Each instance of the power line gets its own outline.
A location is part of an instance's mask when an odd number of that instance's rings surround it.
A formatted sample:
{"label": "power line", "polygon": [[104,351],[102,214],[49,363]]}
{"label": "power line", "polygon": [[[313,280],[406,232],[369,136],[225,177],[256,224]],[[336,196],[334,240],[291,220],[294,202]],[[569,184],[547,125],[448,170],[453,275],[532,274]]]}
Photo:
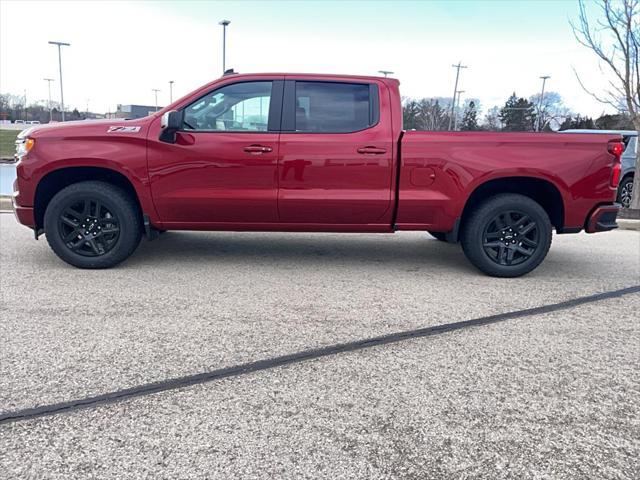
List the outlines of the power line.
{"label": "power line", "polygon": [[458,115],[460,100],[461,94],[465,92],[464,90],[459,90],[455,93],[457,94],[457,98],[455,106],[456,112],[455,110],[454,127],[454,131],[456,131],[458,126]]}
{"label": "power line", "polygon": [[460,71],[460,69],[465,69],[469,67],[462,65],[461,61],[456,65],[452,65],[452,67],[456,68],[456,76],[453,96],[451,108],[451,114],[449,120],[448,130],[451,130],[452,124],[453,119],[455,110],[456,96],[458,90],[458,86]]}

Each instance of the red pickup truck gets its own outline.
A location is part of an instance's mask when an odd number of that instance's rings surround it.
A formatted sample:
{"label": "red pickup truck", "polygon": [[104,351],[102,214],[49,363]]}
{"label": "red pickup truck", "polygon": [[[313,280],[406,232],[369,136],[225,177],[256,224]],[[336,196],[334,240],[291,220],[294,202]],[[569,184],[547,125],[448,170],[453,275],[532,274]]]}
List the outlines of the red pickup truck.
{"label": "red pickup truck", "polygon": [[339,232],[393,232],[399,230],[425,230],[441,241],[460,242],[467,257],[480,270],[493,276],[514,277],[529,272],[541,263],[550,248],[552,233],[598,232],[615,229],[618,206],[614,203],[624,145],[617,135],[499,133],[477,132],[420,132],[403,130],[399,83],[396,79],[361,76],[290,74],[228,74],[143,119],[88,121],[33,127],[22,132],[17,141],[17,178],[12,199],[17,220],[34,230],[36,238],[44,232],[51,247],[62,260],[81,268],[112,267],[130,256],[145,233],[149,238],[164,230],[199,230]]}

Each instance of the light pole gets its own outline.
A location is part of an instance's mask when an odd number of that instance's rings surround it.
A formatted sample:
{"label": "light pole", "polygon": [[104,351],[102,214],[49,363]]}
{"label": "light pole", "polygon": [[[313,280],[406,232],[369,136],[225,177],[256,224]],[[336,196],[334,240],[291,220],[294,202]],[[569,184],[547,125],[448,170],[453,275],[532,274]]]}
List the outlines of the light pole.
{"label": "light pole", "polygon": [[47,78],[42,79],[47,82],[48,86],[48,104],[50,116],[49,123],[51,123],[52,119],[52,111],[51,92],[51,82],[55,79]]}
{"label": "light pole", "polygon": [[222,70],[224,75],[226,68],[226,27],[230,24],[230,20],[223,20],[218,23],[223,26],[223,43],[222,62],[223,66]]}
{"label": "light pole", "polygon": [[157,113],[158,109],[158,92],[162,91],[158,89],[152,89],[155,95],[155,110]]}
{"label": "light pole", "polygon": [[61,112],[62,116],[61,118],[63,123],[65,120],[65,111],[64,107],[63,86],[62,74],[61,55],[61,46],[70,46],[70,44],[68,43],[52,41],[47,42],[53,45],[57,45],[58,49],[59,65],[60,85],[61,101]]}
{"label": "light pole", "polygon": [[538,126],[537,131],[539,132],[541,129],[543,125],[541,124],[542,118],[542,108],[545,89],[546,80],[552,77],[548,76],[541,76],[540,79],[542,79],[542,86],[538,109],[538,117],[537,122]]}
{"label": "light pole", "polygon": [[463,66],[460,61],[457,65],[453,65],[451,66],[457,69],[457,70],[454,88],[454,92],[452,101],[451,110],[451,115],[449,121],[448,130],[451,130],[454,115],[455,107],[455,103],[458,86],[459,77],[460,73],[460,69],[465,69],[469,67]]}
{"label": "light pole", "polygon": [[388,77],[388,75],[395,73],[392,71],[382,70],[380,70],[377,72],[382,74],[386,77]]}
{"label": "light pole", "polygon": [[169,80],[169,88],[170,102],[168,103],[173,103],[172,91],[174,82],[172,79],[170,82]]}
{"label": "light pole", "polygon": [[458,123],[458,113],[460,101],[461,94],[465,92],[464,90],[459,90],[457,91],[456,92],[456,101],[455,110],[454,127],[454,131],[457,131]]}

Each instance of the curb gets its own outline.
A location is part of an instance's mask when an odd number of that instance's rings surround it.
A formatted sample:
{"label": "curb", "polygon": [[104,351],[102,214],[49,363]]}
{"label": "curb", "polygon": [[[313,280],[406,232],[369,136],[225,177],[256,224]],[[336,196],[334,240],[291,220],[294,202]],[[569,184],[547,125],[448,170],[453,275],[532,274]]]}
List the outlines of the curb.
{"label": "curb", "polygon": [[13,212],[11,197],[2,195],[1,197],[0,195],[0,212]]}
{"label": "curb", "polygon": [[616,221],[620,229],[629,230],[633,230],[640,231],[640,220],[630,219],[626,219],[618,218],[617,221]]}

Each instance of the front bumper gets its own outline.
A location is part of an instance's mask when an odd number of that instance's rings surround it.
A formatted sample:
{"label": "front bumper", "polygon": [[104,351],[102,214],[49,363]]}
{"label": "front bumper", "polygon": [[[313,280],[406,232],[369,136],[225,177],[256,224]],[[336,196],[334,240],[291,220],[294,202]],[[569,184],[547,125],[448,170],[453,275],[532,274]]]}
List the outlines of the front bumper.
{"label": "front bumper", "polygon": [[611,205],[598,206],[587,219],[585,231],[588,233],[593,233],[613,230],[613,229],[618,228],[616,221],[617,215],[621,207],[618,203]]}
{"label": "front bumper", "polygon": [[13,184],[12,205],[13,211],[15,216],[19,223],[34,229],[36,224],[35,220],[34,209],[35,208],[31,207],[20,206],[18,203],[19,191],[18,184],[18,180],[16,179]]}
{"label": "front bumper", "polygon": [[20,223],[31,228],[35,228],[35,224],[34,207],[24,207],[17,204],[15,194],[12,198],[12,205],[14,214],[19,223]]}

